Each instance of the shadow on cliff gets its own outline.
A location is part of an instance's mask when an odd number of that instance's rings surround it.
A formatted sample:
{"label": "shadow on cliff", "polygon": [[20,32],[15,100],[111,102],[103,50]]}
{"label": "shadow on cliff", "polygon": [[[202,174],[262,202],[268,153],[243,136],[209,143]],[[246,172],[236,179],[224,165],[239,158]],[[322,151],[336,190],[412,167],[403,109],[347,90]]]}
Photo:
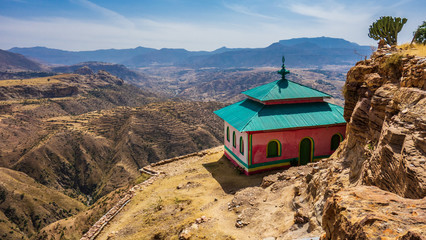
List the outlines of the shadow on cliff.
{"label": "shadow on cliff", "polygon": [[212,174],[212,176],[221,186],[225,193],[229,194],[233,194],[239,190],[244,188],[258,186],[262,183],[263,177],[272,174],[276,173],[280,170],[274,171],[270,171],[256,174],[249,176],[246,175],[235,167],[224,155],[218,161],[204,164],[203,163],[203,167]]}

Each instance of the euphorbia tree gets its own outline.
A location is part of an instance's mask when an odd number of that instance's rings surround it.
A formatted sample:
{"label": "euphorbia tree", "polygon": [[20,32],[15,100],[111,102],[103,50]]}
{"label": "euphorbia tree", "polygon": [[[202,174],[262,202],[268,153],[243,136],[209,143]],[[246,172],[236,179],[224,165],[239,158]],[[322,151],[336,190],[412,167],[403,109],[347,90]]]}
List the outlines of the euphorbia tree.
{"label": "euphorbia tree", "polygon": [[405,18],[386,16],[382,16],[382,17],[374,22],[369,28],[369,32],[368,36],[374,39],[375,40],[379,40],[383,39],[386,43],[387,44],[391,46],[393,45],[397,45],[397,36],[398,34],[401,30],[403,26],[407,21],[407,19]]}

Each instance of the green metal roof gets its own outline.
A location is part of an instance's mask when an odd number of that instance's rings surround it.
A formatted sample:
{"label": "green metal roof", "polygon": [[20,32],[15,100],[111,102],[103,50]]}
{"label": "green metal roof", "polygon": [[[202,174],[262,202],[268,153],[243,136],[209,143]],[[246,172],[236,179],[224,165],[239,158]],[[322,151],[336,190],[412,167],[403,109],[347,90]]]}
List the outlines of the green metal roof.
{"label": "green metal roof", "polygon": [[318,126],[327,125],[346,123],[343,117],[343,108],[339,106],[325,102],[287,104],[265,105],[249,99],[225,107],[214,112],[216,114],[240,132],[253,131],[273,130],[280,129]]}
{"label": "green metal roof", "polygon": [[308,87],[285,79],[283,81],[282,79],[263,85],[253,88],[243,92],[242,93],[253,98],[257,99],[261,101],[280,100],[284,100],[306,98],[330,97],[330,95],[314,89]]}

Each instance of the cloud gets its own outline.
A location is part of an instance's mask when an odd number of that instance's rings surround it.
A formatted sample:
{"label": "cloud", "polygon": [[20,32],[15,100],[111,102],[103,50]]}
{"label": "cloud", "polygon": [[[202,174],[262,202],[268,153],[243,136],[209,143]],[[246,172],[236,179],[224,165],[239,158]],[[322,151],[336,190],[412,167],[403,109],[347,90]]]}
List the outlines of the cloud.
{"label": "cloud", "polygon": [[98,13],[102,15],[108,19],[114,21],[112,22],[118,23],[124,26],[130,27],[134,27],[134,26],[133,22],[128,19],[124,16],[116,12],[109,9],[103,7],[87,0],[72,0],[70,1]]}
{"label": "cloud", "polygon": [[229,9],[235,12],[246,15],[254,17],[262,18],[266,19],[277,20],[277,18],[266,15],[261,14],[251,10],[246,6],[237,4],[226,4],[225,2],[224,6]]}
{"label": "cloud", "polygon": [[[52,17],[53,15],[43,15],[49,17],[12,17],[0,16],[0,37],[0,48],[43,46],[71,50],[89,50],[105,48],[130,48],[141,46],[156,48],[184,48],[190,50],[213,50],[222,46],[233,47],[265,47],[278,40],[299,37],[313,37],[326,36],[342,38],[362,44],[369,44],[375,42],[367,37],[369,24],[375,19],[375,9],[365,3],[361,6],[352,6],[348,3],[337,3],[333,0],[328,0],[327,3],[304,0],[300,2],[289,2],[278,9],[276,5],[260,6],[258,2],[247,7],[240,3],[227,5],[226,9],[231,9],[235,16],[229,15],[225,18],[219,18],[214,21],[207,21],[203,19],[180,21],[173,17],[156,15],[152,18],[128,18],[116,12],[103,7],[86,0],[69,0],[88,9],[93,16],[89,18],[61,17]],[[269,21],[260,21],[264,19],[273,19],[275,18],[259,14],[260,9],[265,12],[269,11],[278,19]]]}
{"label": "cloud", "polygon": [[360,8],[350,7],[346,6],[340,3],[333,1],[319,2],[319,3],[315,1],[314,3],[292,3],[285,6],[290,10],[295,13],[306,16],[315,18],[320,20],[331,21],[337,21],[341,24],[342,23],[352,23],[362,21],[370,18],[372,14],[366,8],[358,10]]}
{"label": "cloud", "polygon": [[[142,46],[156,48],[185,48],[189,50],[213,50],[222,46],[239,47],[243,46],[248,47],[258,46],[260,38],[256,38],[257,34],[244,27],[236,29],[232,26],[226,27],[222,26],[208,25],[201,23],[188,23],[169,21],[157,21],[150,19],[131,19],[135,27],[130,29],[119,26],[101,22],[66,18],[52,18],[20,19],[2,16],[0,15],[0,35],[8,37],[0,38],[0,46],[5,49],[16,47],[22,47],[43,46],[68,50],[89,50],[111,48],[133,48],[138,46]],[[261,39],[262,43],[266,39]]]}

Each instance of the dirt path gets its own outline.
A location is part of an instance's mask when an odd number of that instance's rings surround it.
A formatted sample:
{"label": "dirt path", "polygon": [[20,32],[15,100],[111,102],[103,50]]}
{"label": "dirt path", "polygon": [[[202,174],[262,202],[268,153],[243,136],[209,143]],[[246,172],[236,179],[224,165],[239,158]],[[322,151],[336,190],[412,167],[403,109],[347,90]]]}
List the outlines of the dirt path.
{"label": "dirt path", "polygon": [[242,175],[223,155],[223,147],[218,147],[165,162],[159,165],[150,167],[154,170],[164,173],[151,184],[136,190],[133,198],[105,227],[96,239],[226,239],[294,239],[318,236],[318,231],[308,230],[308,224],[295,226],[295,212],[293,202],[295,195],[296,178],[303,178],[310,167],[288,169],[289,180],[275,183],[264,188],[260,187],[264,176],[276,173],[272,172],[250,176]]}
{"label": "dirt path", "polygon": [[223,156],[223,147],[217,147],[209,150],[203,154],[192,156],[162,165],[153,167],[154,170],[164,172],[166,177],[160,178],[142,190],[136,190],[134,197],[123,209],[104,229],[96,239],[177,239],[179,235],[193,239],[203,238],[212,239],[258,239],[258,234],[252,238],[247,238],[247,230],[235,227],[236,221],[236,212],[228,210],[228,204],[232,201],[235,192],[246,187],[260,185],[264,175],[246,176],[239,173]]}

